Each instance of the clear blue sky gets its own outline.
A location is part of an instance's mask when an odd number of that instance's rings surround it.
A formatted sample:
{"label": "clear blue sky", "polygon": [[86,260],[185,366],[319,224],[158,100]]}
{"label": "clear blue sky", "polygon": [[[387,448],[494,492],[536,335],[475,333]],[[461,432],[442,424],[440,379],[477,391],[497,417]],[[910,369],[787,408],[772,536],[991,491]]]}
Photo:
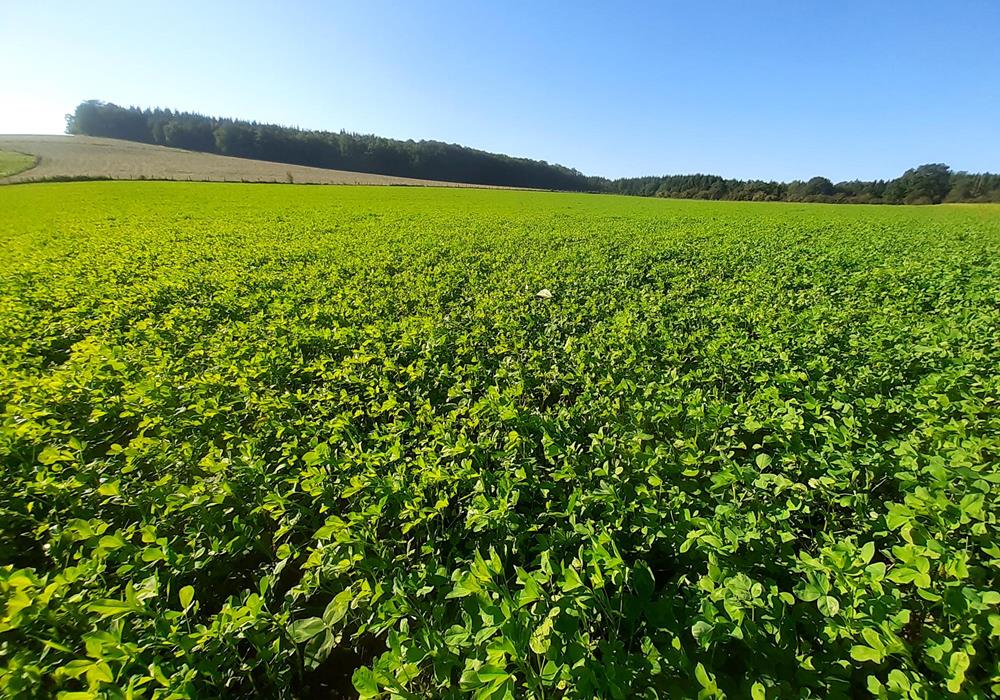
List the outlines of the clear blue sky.
{"label": "clear blue sky", "polygon": [[743,178],[790,179],[822,174],[834,179],[890,177],[923,162],[946,162],[956,169],[1000,171],[1000,0],[665,2],[397,2],[366,0],[355,2],[192,2],[0,0],[0,133],[59,133],[63,115],[83,99],[94,98],[126,105],[163,106],[319,129],[356,131],[400,138],[435,139],[571,165],[589,174],[613,176],[705,172]]}

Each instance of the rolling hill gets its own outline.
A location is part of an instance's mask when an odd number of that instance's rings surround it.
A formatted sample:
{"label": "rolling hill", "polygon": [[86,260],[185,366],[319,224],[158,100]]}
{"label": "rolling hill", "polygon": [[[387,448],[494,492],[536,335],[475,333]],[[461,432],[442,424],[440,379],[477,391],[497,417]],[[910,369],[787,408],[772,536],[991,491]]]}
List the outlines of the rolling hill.
{"label": "rolling hill", "polygon": [[195,152],[161,146],[100,137],[51,135],[0,135],[0,150],[24,153],[38,157],[38,163],[34,167],[0,179],[0,184],[49,180],[94,179],[256,182],[286,182],[320,184],[408,185],[415,186],[480,187],[484,186],[318,168]]}

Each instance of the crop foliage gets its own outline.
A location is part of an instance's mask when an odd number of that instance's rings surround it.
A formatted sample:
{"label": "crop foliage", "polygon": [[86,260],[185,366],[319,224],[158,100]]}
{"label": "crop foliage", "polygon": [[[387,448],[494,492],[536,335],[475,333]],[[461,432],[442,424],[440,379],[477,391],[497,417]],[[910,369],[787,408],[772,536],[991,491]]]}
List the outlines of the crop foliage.
{"label": "crop foliage", "polygon": [[1000,692],[997,509],[1000,438],[1000,209],[986,205],[928,208],[689,202],[599,196],[463,190],[146,183],[35,184],[0,189],[0,693],[18,697],[418,697],[987,698]]}

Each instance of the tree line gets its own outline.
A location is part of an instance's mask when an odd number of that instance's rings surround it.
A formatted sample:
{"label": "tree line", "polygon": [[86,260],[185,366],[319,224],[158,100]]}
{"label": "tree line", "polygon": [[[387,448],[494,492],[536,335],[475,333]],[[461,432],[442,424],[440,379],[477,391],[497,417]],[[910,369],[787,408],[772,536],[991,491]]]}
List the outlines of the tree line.
{"label": "tree line", "polygon": [[833,182],[824,177],[788,182],[728,179],[713,175],[681,175],[612,179],[588,176],[574,169],[542,161],[507,156],[437,141],[400,140],[346,132],[315,131],[157,108],[143,109],[90,100],[81,103],[67,118],[67,133],[108,137],[231,156],[318,167],[426,179],[479,184],[662,197],[724,200],[850,203],[934,204],[942,202],[1000,202],[1000,174],[955,172],[944,164],[925,164],[891,180]]}
{"label": "tree line", "polygon": [[825,177],[814,177],[806,181],[779,182],[773,181],[727,179],[712,175],[686,175],[655,177],[624,178],[612,181],[610,191],[631,195],[720,200],[850,203],[931,204],[945,202],[1000,202],[1000,174],[954,172],[945,164],[924,164],[909,170],[897,179],[867,181],[857,180],[834,183]]}
{"label": "tree line", "polygon": [[445,181],[558,190],[590,190],[590,178],[575,170],[543,161],[512,157],[436,141],[406,141],[346,132],[314,131],[163,109],[126,108],[93,100],[81,103],[67,119],[67,133],[114,138],[237,157],[333,169]]}

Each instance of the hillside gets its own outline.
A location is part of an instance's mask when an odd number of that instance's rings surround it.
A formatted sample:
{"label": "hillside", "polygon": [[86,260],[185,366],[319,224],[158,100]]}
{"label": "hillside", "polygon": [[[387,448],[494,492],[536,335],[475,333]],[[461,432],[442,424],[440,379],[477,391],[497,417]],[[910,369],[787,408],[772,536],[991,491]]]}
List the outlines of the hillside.
{"label": "hillside", "polygon": [[79,104],[67,122],[68,134],[116,138],[195,151],[299,165],[431,180],[522,188],[597,192],[688,199],[840,203],[933,204],[944,202],[1000,202],[1000,174],[954,171],[945,163],[928,163],[909,169],[895,179],[834,181],[822,176],[784,182],[771,180],[726,178],[710,174],[668,175],[611,179],[586,175],[575,169],[538,160],[493,153],[461,145],[430,140],[406,141],[367,134],[311,130],[165,109],[143,109],[90,100]]}
{"label": "hillside", "polygon": [[101,137],[41,135],[0,135],[0,150],[20,152],[36,156],[40,159],[36,167],[0,179],[0,184],[56,179],[136,179],[247,182],[287,182],[317,184],[413,185],[458,187],[475,185],[327,169],[195,152],[180,149]]}
{"label": "hillside", "polygon": [[401,140],[374,135],[306,129],[164,109],[144,110],[135,107],[127,108],[92,100],[81,103],[67,121],[67,133],[81,135],[116,138],[201,152],[324,168],[442,181],[537,189],[578,190],[600,189],[599,185],[576,170],[543,161],[490,152],[456,144],[430,140]]}

